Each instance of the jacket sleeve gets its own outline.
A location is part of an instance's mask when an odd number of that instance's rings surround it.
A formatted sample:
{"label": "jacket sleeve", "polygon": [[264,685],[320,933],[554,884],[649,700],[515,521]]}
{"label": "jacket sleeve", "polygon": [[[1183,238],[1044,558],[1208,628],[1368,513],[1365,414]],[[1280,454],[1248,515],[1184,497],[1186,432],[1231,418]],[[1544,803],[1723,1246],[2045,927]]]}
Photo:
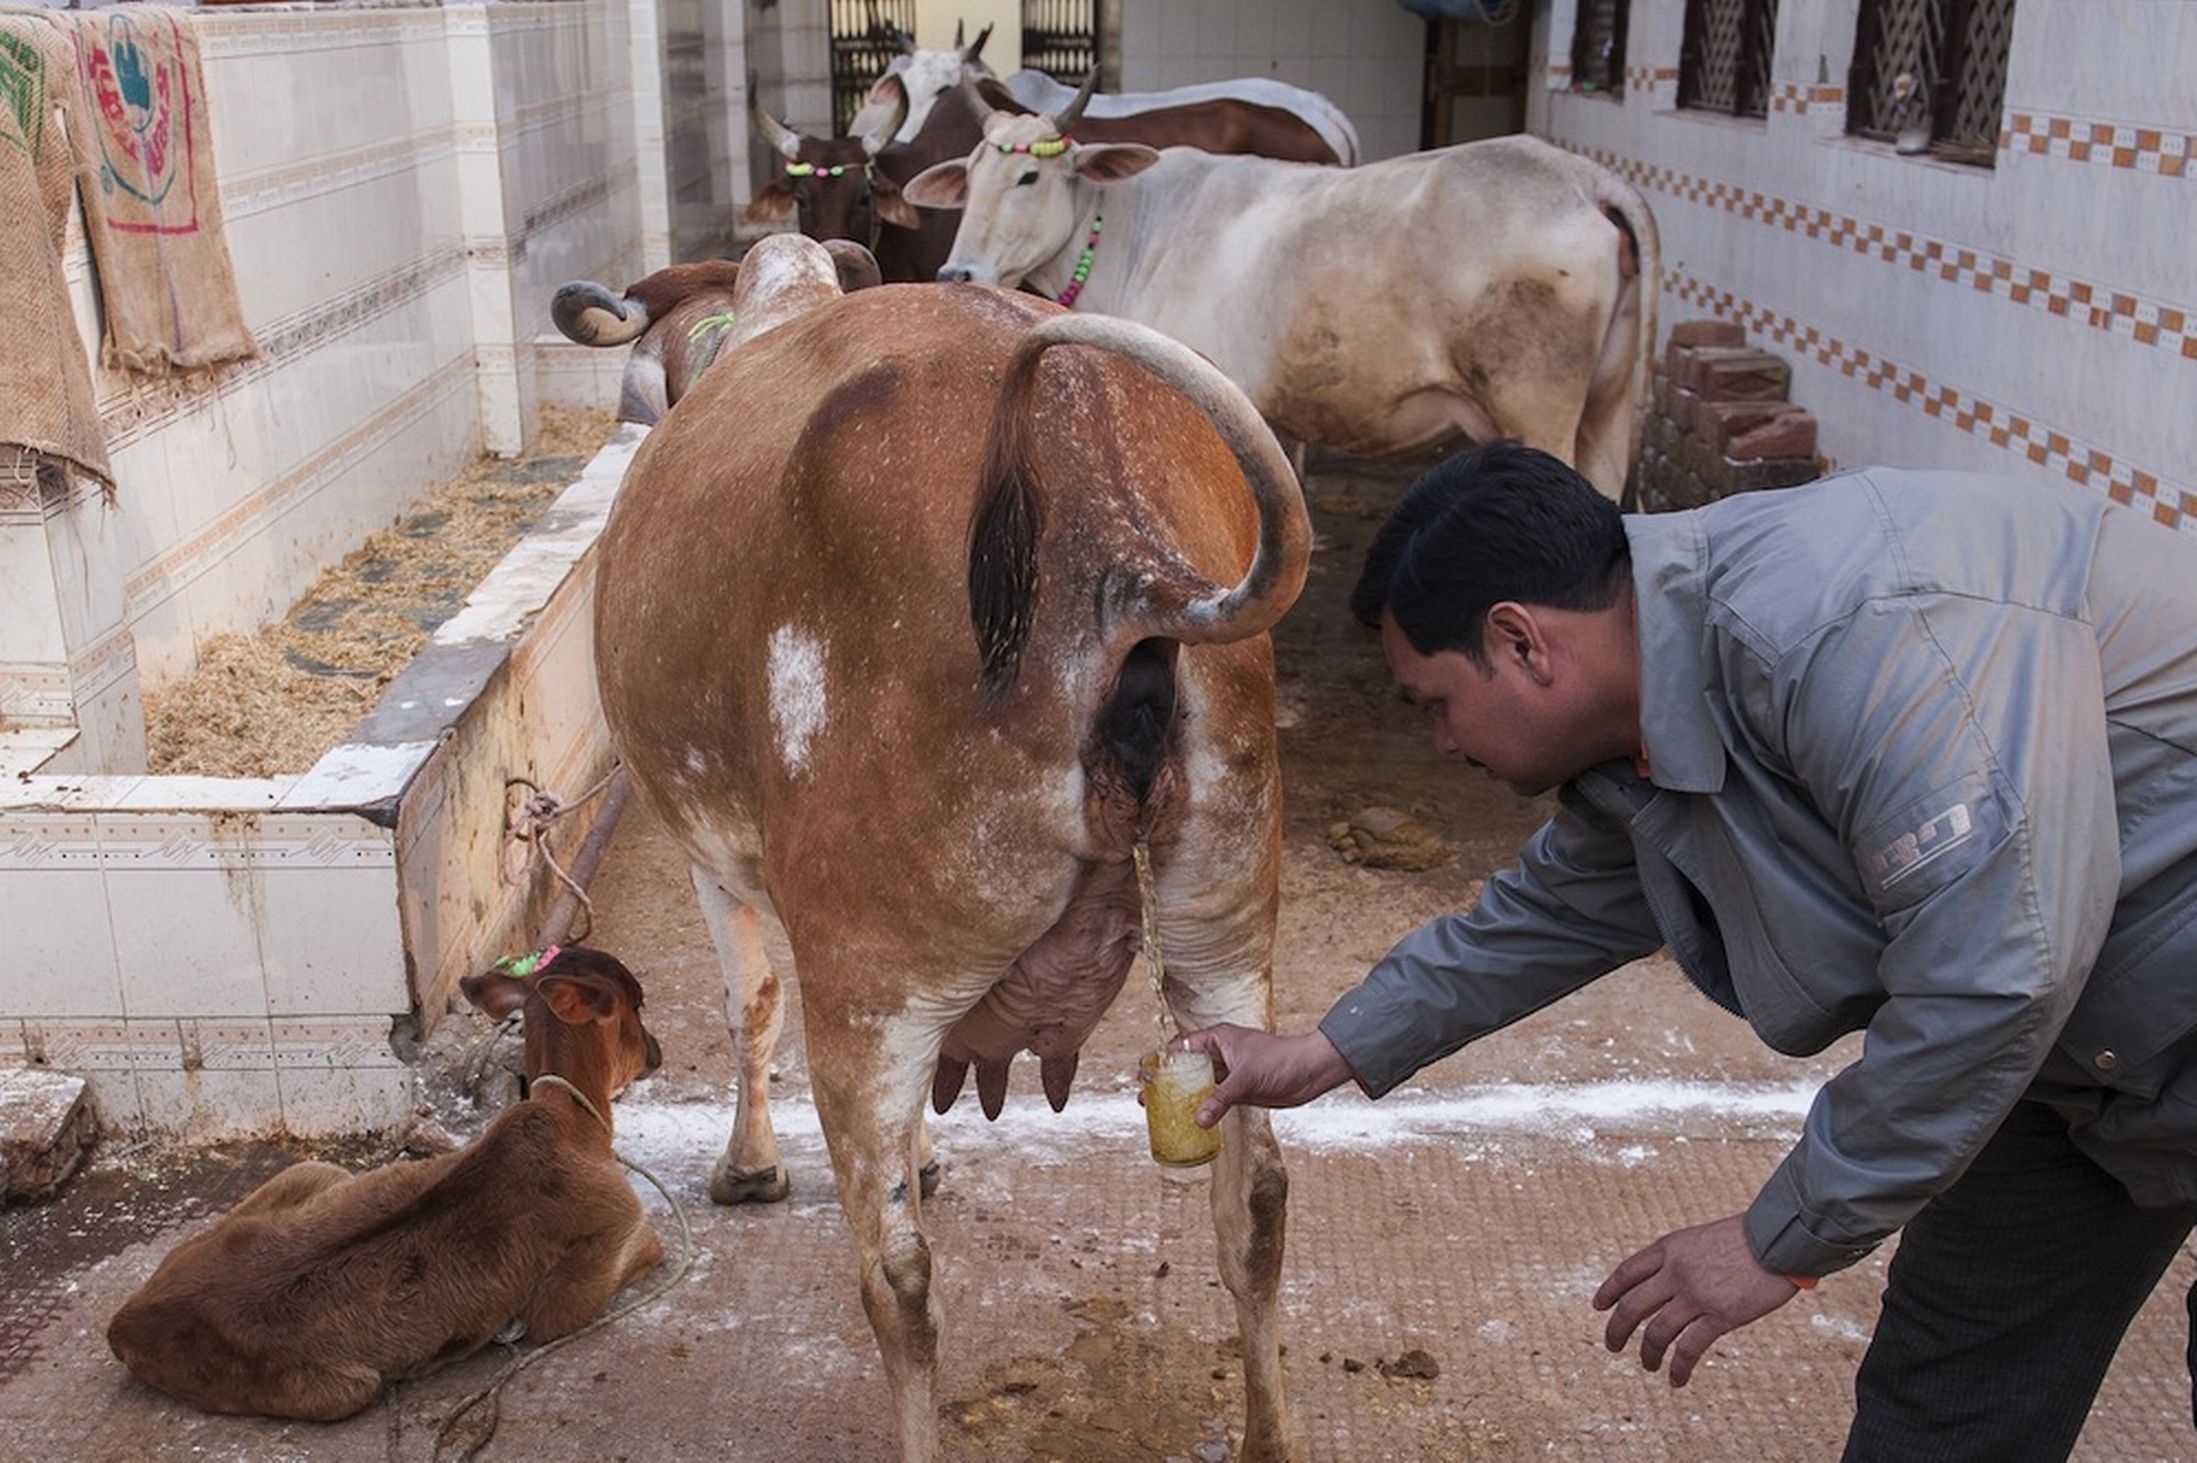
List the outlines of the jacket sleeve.
{"label": "jacket sleeve", "polygon": [[1741,697],[1770,761],[1782,761],[1837,830],[1887,937],[1876,974],[1884,996],[1868,1023],[1863,1056],[1820,1089],[1798,1142],[1751,1206],[1744,1227],[1761,1263],[1784,1274],[1819,1275],[1856,1261],[1959,1177],[2033,1079],[2077,1000],[2111,922],[2119,880],[2117,825],[2095,634],[2080,620],[1991,601],[1928,594],[1872,602],[1761,669],[1762,683]]}
{"label": "jacket sleeve", "polygon": [[1421,1067],[1537,1009],[1663,944],[1642,893],[1629,836],[1566,788],[1561,811],[1530,840],[1517,866],[1488,880],[1471,912],[1438,917],[1403,939],[1356,987],[1338,1000],[1320,1024],[1371,1096],[1379,1097]]}

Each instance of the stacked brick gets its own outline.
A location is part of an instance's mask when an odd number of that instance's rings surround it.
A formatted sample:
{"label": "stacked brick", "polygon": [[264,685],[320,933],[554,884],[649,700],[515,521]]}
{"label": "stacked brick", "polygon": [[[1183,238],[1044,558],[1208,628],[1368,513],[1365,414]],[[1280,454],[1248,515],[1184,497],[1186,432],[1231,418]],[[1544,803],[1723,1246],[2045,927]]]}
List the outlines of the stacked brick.
{"label": "stacked brick", "polygon": [[1690,320],[1674,325],[1663,360],[1652,379],[1650,409],[1635,479],[1640,507],[1648,511],[1692,508],[1738,492],[1798,485],[1821,476],[1815,417],[1790,401],[1791,370],[1785,359],[1748,346],[1739,324],[1715,320]]}

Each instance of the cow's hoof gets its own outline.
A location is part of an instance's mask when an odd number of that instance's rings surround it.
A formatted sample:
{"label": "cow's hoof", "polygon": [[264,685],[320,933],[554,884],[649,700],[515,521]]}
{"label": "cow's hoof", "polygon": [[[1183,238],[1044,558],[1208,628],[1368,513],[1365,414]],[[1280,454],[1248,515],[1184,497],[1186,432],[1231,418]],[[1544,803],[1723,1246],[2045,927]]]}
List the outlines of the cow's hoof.
{"label": "cow's hoof", "polygon": [[742,1174],[721,1166],[711,1179],[710,1196],[716,1204],[729,1206],[745,1203],[776,1203],[786,1199],[790,1190],[790,1184],[781,1166],[777,1166]]}
{"label": "cow's hoof", "polygon": [[920,1196],[927,1199],[935,1195],[942,1181],[943,1167],[941,1162],[935,1159],[918,1170]]}

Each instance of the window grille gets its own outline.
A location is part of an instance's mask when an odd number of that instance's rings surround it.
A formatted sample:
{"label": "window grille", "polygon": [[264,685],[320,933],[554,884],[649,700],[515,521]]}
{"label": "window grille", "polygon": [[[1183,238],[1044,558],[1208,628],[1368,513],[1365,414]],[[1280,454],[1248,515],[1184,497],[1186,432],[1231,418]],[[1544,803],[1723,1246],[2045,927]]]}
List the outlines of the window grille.
{"label": "window grille", "polygon": [[1678,92],[1678,105],[1749,117],[1766,117],[1771,89],[1770,79],[1778,0],[1687,0]]}
{"label": "window grille", "polygon": [[1579,0],[1572,48],[1573,88],[1619,96],[1623,94],[1628,0]]}
{"label": "window grille", "polygon": [[1022,0],[1022,66],[1045,72],[1056,80],[1077,87],[1099,63],[1097,0]]}
{"label": "window grille", "polygon": [[1853,66],[1849,79],[1848,131],[1859,135],[1922,145],[1938,156],[1988,166],[1993,163],[2002,121],[2007,61],[2016,0],[1862,0]]}
{"label": "window grille", "polygon": [[842,135],[866,100],[869,91],[893,59],[902,52],[902,37],[912,37],[916,21],[916,0],[829,0],[829,43],[834,135]]}

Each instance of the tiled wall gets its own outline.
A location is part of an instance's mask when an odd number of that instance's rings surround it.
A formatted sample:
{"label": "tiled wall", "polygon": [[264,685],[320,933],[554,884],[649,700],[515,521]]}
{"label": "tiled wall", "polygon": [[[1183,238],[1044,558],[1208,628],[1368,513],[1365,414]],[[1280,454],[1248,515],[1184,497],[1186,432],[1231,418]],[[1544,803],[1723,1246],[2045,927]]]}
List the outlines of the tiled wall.
{"label": "tiled wall", "polygon": [[[118,483],[111,505],[93,491],[17,493],[0,505],[0,558],[11,609],[0,648],[0,711],[16,728],[74,724],[80,732],[45,771],[142,770],[141,686],[187,674],[207,640],[259,626],[289,603],[330,563],[481,449],[518,450],[545,400],[601,401],[615,392],[618,359],[543,340],[551,291],[574,276],[625,280],[640,272],[640,204],[626,0],[544,3],[200,10],[190,18],[201,40],[228,234],[245,315],[262,349],[258,359],[179,382],[151,382],[100,368],[97,397]],[[66,273],[86,351],[96,360],[96,306],[89,256],[79,230],[72,237]]]}
{"label": "tiled wall", "polygon": [[1425,23],[1390,0],[1121,0],[1122,91],[1146,91],[1239,76],[1266,76],[1319,91],[1343,110],[1358,131],[1364,161],[1417,151],[1421,136]]}
{"label": "tiled wall", "polygon": [[2189,534],[2197,527],[2197,256],[2187,245],[2197,206],[2197,95],[2186,84],[2197,63],[2197,7],[2132,0],[2017,0],[2000,145],[1991,168],[1894,155],[1889,146],[1846,137],[1845,89],[1859,0],[1784,0],[1778,11],[1772,107],[1767,120],[1741,121],[1675,109],[1683,0],[1631,0],[1627,95],[1621,101],[1571,92],[1566,61],[1577,0],[1555,0],[1539,14],[1534,44],[1541,81],[1529,103],[1531,129],[1606,163],[1642,188],[1662,230],[1663,322],[1704,313],[1734,320],[1794,362],[1794,393],[1820,416],[1823,450],[1838,462],[1952,467],[2026,475],[2110,494]]}
{"label": "tiled wall", "polygon": [[[508,775],[572,796],[603,774],[609,753],[595,699],[591,635],[593,546],[640,434],[631,428],[603,451],[399,677],[355,736],[302,776],[263,781],[162,776],[40,776],[0,779],[0,907],[8,910],[9,970],[0,983],[0,1067],[48,1066],[85,1076],[106,1123],[212,1138],[282,1129],[308,1135],[387,1126],[408,1111],[412,1082],[398,1047],[433,1026],[460,975],[529,944],[556,887],[544,869],[500,871]],[[591,806],[553,834],[568,857],[595,812]]]}

